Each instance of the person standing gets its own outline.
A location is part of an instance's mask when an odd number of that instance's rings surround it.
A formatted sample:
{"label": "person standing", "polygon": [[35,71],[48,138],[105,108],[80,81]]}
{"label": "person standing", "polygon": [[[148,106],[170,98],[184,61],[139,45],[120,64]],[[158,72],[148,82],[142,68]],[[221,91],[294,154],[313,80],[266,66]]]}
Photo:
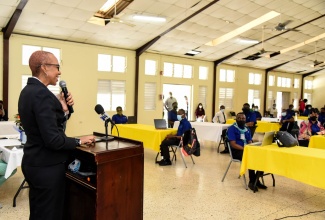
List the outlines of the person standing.
{"label": "person standing", "polygon": [[214,116],[212,121],[215,123],[219,123],[224,124],[226,123],[226,117],[224,113],[225,109],[225,106],[223,105],[220,106],[220,111],[215,114],[215,116]]}
{"label": "person standing", "polygon": [[172,95],[172,92],[169,92],[169,98],[167,98],[164,104],[165,109],[169,112],[169,110],[170,112],[173,108],[172,104],[175,102],[177,102],[176,97],[175,99]]}
{"label": "person standing", "polygon": [[173,106],[173,109],[172,110],[168,112],[168,126],[169,128],[173,128],[175,120],[176,121],[178,121],[177,116],[178,103],[176,102],[174,102],[172,106]]}
{"label": "person standing", "polygon": [[202,103],[199,103],[196,109],[195,114],[197,120],[200,119],[198,120],[203,121],[205,115],[205,111],[203,107]]}
{"label": "person standing", "polygon": [[56,85],[61,74],[59,62],[52,53],[43,51],[36,51],[31,56],[29,60],[29,66],[33,75],[28,80],[27,84],[21,92],[18,103],[18,111],[27,136],[27,141],[24,147],[24,155],[22,161],[22,171],[29,186],[30,220],[37,220],[45,219],[50,220],[58,220],[63,219],[64,202],[65,192],[65,163],[68,158],[69,150],[73,150],[82,144],[90,144],[95,141],[93,136],[84,136],[79,139],[66,136],[63,129],[63,123],[65,120],[65,110],[61,104],[62,98],[70,107],[75,103],[70,92],[66,100],[62,92],[60,100],[46,87],[49,85]]}

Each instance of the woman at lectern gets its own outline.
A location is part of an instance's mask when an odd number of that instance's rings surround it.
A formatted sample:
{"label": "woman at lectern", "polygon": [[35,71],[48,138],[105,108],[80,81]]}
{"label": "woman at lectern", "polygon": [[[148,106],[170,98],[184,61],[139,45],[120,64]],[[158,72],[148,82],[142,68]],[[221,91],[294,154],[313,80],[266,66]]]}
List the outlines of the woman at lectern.
{"label": "woman at lectern", "polygon": [[[56,85],[61,74],[60,70],[60,66],[55,56],[51,53],[43,51],[36,51],[31,56],[29,60],[29,66],[33,75],[28,80],[27,84],[21,92],[18,104],[18,109],[22,123],[27,136],[27,141],[24,147],[24,155],[22,161],[22,170],[26,180],[30,188],[29,194],[30,212],[30,219],[34,220],[38,219],[55,220],[63,219],[64,202],[65,192],[65,162],[68,157],[69,151],[74,149],[81,144],[89,144],[95,141],[93,136],[86,136],[79,139],[68,137],[64,134],[63,124],[65,117],[64,112],[68,109],[64,109],[60,101],[47,87],[49,85]],[[60,99],[67,103],[71,107],[74,103],[71,93],[67,93],[67,98],[65,99],[62,93]]]}

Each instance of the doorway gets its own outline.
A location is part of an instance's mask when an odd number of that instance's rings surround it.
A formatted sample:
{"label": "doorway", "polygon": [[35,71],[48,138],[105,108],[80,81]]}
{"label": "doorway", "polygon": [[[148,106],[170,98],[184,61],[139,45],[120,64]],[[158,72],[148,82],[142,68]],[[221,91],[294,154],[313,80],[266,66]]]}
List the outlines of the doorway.
{"label": "doorway", "polygon": [[[163,84],[163,90],[164,98],[163,102],[165,102],[166,99],[169,98],[169,92],[172,92],[174,99],[175,97],[178,103],[178,109],[184,109],[186,112],[188,120],[191,120],[191,104],[192,96],[191,98],[192,90],[192,86],[188,85],[183,85],[167,84]],[[167,122],[167,111],[164,107],[164,118]],[[187,101],[186,99],[185,97],[187,97]]]}
{"label": "doorway", "polygon": [[277,92],[276,104],[278,112],[279,113],[283,112],[282,111],[282,109],[288,109],[290,104],[291,104],[290,101],[290,92]]}

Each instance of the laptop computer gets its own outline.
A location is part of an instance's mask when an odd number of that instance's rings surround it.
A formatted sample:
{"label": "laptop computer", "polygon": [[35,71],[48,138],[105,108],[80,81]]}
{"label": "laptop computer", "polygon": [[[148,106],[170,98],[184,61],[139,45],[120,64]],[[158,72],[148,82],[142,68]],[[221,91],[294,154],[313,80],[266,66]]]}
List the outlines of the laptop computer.
{"label": "laptop computer", "polygon": [[167,129],[167,124],[165,119],[154,119],[154,124],[156,129]]}
{"label": "laptop computer", "polygon": [[128,124],[137,124],[137,117],[135,116],[128,116]]}
{"label": "laptop computer", "polygon": [[271,145],[273,143],[274,133],[276,132],[265,132],[262,142],[255,142],[247,145],[254,146],[264,146]]}

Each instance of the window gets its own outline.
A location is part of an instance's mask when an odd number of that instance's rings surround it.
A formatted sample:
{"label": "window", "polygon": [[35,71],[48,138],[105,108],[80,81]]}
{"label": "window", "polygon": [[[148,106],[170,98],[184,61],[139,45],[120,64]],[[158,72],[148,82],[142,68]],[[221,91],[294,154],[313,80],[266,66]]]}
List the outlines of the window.
{"label": "window", "polygon": [[304,93],[304,99],[307,99],[309,101],[305,104],[308,104],[312,103],[312,94],[310,93]]}
{"label": "window", "polygon": [[235,71],[233,70],[220,69],[220,74],[219,81],[222,82],[235,82]]}
{"label": "window", "polygon": [[126,99],[125,90],[125,81],[105,80],[99,80],[98,82],[97,103],[102,105],[105,110],[105,111],[116,110],[116,106],[121,106],[125,111],[125,97]]}
{"label": "window", "polygon": [[172,63],[164,62],[164,67],[163,76],[168,77],[185,78],[192,78],[193,72],[193,67],[190,65],[176,64]]}
{"label": "window", "polygon": [[218,106],[224,105],[226,109],[234,110],[233,109],[233,99],[234,89],[232,88],[219,88],[219,102]]}
{"label": "window", "polygon": [[275,84],[275,76],[273,75],[269,75],[268,84],[270,86],[274,86]]}
{"label": "window", "polygon": [[253,105],[260,107],[258,108],[262,107],[260,105],[260,91],[258,90],[253,90],[249,89],[248,92],[248,102],[250,105],[255,104]]}
{"label": "window", "polygon": [[299,81],[300,82],[299,78],[295,78],[294,81],[294,88],[299,88],[299,83],[300,85]]}
{"label": "window", "polygon": [[268,103],[268,108],[272,108],[273,104],[274,104],[273,91],[268,91],[268,96],[267,97],[268,101],[267,105]]}
{"label": "window", "polygon": [[[310,80],[305,80],[305,89],[312,89],[312,81]],[[308,98],[308,100],[309,100],[309,99]]]}
{"label": "window", "polygon": [[277,79],[277,86],[279,87],[283,87],[290,88],[291,86],[291,78],[279,77]]}
{"label": "window", "polygon": [[207,91],[207,87],[205,86],[199,86],[199,92],[198,96],[199,95],[198,99],[198,103],[202,103],[203,107],[206,108],[206,101]]}
{"label": "window", "polygon": [[125,73],[126,71],[126,57],[124,56],[119,56],[103,54],[98,54],[98,71],[112,72],[119,73]]}
{"label": "window", "polygon": [[202,80],[207,80],[208,78],[208,67],[203,66],[199,66],[199,79]]}
{"label": "window", "polygon": [[298,93],[294,92],[296,93],[293,93],[293,99],[294,101],[293,100],[294,109],[298,109],[299,98],[298,97]]}
{"label": "window", "polygon": [[157,67],[157,62],[153,60],[145,60],[145,75],[156,75]]}
{"label": "window", "polygon": [[156,108],[156,87],[157,89],[156,83],[145,83],[144,90],[144,109],[147,110],[155,110]]}
{"label": "window", "polygon": [[60,49],[56,48],[44,47],[39,46],[23,45],[22,48],[22,64],[25,65],[29,65],[29,59],[32,53],[36,51],[41,50],[45,51],[50,52],[57,58],[59,63],[60,63],[61,60]]}
{"label": "window", "polygon": [[262,75],[257,73],[249,73],[249,84],[257,85],[261,85],[261,83]]}
{"label": "window", "polygon": [[[60,87],[58,82],[56,85],[56,86],[49,85],[48,88],[52,93],[56,95],[60,93]],[[27,84],[28,78],[33,77],[30,75],[22,75],[22,90]]]}

